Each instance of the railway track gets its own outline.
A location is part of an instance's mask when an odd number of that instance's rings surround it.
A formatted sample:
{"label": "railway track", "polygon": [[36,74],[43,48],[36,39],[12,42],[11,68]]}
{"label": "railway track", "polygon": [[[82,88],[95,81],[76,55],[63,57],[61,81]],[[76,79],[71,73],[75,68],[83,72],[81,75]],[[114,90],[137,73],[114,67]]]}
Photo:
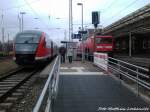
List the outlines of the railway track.
{"label": "railway track", "polygon": [[35,74],[41,70],[38,68],[23,68],[9,74],[4,77],[0,78],[0,112],[10,112],[12,107],[13,107],[13,106],[23,95],[29,86],[30,83],[33,79],[34,74]]}
{"label": "railway track", "polygon": [[0,62],[7,61],[8,60],[12,60],[12,57],[10,56],[6,57],[0,57]]}

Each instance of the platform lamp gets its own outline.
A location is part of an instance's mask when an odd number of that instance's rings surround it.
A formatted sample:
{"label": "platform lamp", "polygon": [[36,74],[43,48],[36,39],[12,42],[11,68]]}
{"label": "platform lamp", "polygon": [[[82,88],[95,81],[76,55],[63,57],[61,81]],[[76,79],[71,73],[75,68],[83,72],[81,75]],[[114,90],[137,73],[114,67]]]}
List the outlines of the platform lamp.
{"label": "platform lamp", "polygon": [[[77,3],[77,5],[81,6],[81,13],[82,17],[81,22],[82,26],[81,30],[83,31],[83,3]],[[82,42],[82,63],[84,60],[84,52],[83,39],[83,34],[81,32]]]}
{"label": "platform lamp", "polygon": [[25,12],[20,12],[21,16],[22,15],[21,19],[22,17],[21,24],[21,31],[23,32],[24,23],[23,20],[23,15],[27,13]]}

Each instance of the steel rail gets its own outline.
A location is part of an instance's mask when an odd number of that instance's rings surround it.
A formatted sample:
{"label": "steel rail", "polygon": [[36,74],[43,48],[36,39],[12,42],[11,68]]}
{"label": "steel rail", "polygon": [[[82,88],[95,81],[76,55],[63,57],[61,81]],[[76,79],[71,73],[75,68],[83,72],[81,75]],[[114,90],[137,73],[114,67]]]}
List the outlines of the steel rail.
{"label": "steel rail", "polygon": [[[15,74],[23,70],[24,68],[25,67],[20,67],[16,69],[15,70],[4,73],[1,74],[0,81]],[[5,75],[6,74],[8,75]]]}

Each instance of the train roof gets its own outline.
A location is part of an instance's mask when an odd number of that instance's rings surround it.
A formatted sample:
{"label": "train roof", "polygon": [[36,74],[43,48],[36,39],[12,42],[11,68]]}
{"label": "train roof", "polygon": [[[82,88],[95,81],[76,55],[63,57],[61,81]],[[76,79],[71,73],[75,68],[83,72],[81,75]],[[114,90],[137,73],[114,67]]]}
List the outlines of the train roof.
{"label": "train roof", "polygon": [[26,33],[31,33],[40,35],[45,32],[37,30],[26,30],[22,32],[17,33],[19,34]]}

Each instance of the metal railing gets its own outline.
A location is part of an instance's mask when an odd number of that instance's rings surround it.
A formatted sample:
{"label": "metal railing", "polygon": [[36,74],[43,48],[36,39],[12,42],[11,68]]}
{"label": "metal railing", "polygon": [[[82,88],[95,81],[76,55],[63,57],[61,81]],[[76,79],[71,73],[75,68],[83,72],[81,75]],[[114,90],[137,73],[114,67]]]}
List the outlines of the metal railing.
{"label": "metal railing", "polygon": [[88,53],[85,53],[84,57],[86,57],[84,59],[88,61],[91,61],[92,63],[93,59],[93,55]]}
{"label": "metal railing", "polygon": [[137,95],[139,95],[139,86],[143,87],[149,90],[150,90],[150,76],[149,72],[150,73],[148,69],[134,65],[124,61],[120,60],[110,57],[108,57],[108,68],[111,70],[116,71],[114,72],[119,73],[119,77],[122,81],[122,76],[123,76],[131,80],[136,83],[136,87]]}
{"label": "metal railing", "polygon": [[60,58],[61,57],[57,56],[54,62],[54,64],[50,73],[49,74],[48,78],[43,89],[41,94],[33,110],[33,112],[42,112],[40,111],[44,112],[42,111],[48,112],[52,112],[53,104],[54,98],[55,100],[57,95],[58,89],[59,76],[60,70],[59,72],[60,68]]}

